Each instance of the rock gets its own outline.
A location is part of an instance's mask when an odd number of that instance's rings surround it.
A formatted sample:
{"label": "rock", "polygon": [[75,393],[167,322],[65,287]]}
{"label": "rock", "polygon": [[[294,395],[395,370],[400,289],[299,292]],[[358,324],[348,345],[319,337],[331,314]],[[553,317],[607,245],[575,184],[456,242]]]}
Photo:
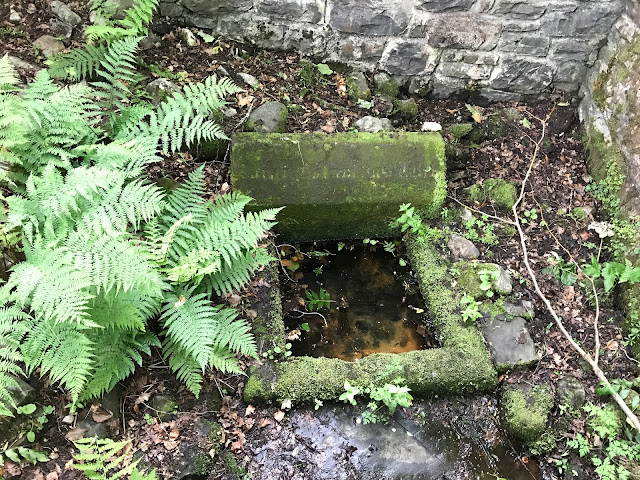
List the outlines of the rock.
{"label": "rock", "polygon": [[122,412],[122,408],[123,396],[122,387],[117,384],[110,392],[102,396],[99,400],[101,406],[113,414],[115,418],[119,418]]}
{"label": "rock", "polygon": [[456,234],[452,234],[449,240],[448,245],[449,250],[451,251],[453,255],[461,259],[474,259],[479,257],[480,253],[476,246],[469,240],[462,236]]}
{"label": "rock", "polygon": [[363,72],[354,72],[346,78],[346,82],[348,94],[350,98],[354,101],[362,100],[367,101],[371,100],[372,96],[371,92],[368,86],[367,80]]}
{"label": "rock", "polygon": [[383,72],[379,72],[374,75],[374,84],[376,87],[377,93],[384,95],[393,99],[397,98],[399,94],[399,85],[397,81],[393,79],[387,74]]}
{"label": "rock", "polygon": [[61,37],[66,39],[70,39],[72,35],[73,30],[72,26],[56,18],[52,18],[50,21],[50,26],[51,26],[50,30],[51,34],[57,37]]}
{"label": "rock", "polygon": [[229,107],[225,105],[224,105],[220,107],[220,111],[222,112],[225,117],[230,118],[237,116],[238,112],[235,108]]}
{"label": "rock", "polygon": [[435,132],[442,131],[442,127],[440,123],[434,122],[424,122],[421,128],[422,131],[431,131]]}
{"label": "rock", "polygon": [[156,394],[151,399],[149,404],[150,410],[149,414],[153,417],[157,418],[162,422],[166,422],[172,420],[176,416],[178,405],[176,401],[172,396],[165,394]]}
{"label": "rock", "polygon": [[513,281],[510,272],[500,266],[500,274],[497,280],[494,281],[493,285],[497,293],[501,294],[506,295],[511,293],[513,288]]}
{"label": "rock", "polygon": [[460,124],[456,124],[451,126],[449,130],[455,139],[458,140],[464,137],[473,130],[473,126],[468,123],[462,123]]}
{"label": "rock", "polygon": [[279,215],[276,230],[290,239],[321,240],[345,238],[371,238],[388,235],[391,231],[388,223],[397,217],[398,204],[409,202],[418,208],[435,211],[443,201],[445,184],[443,174],[445,169],[444,144],[439,133],[396,133],[392,135],[382,133],[288,134],[257,135],[248,133],[234,135],[231,153],[231,181],[234,188],[254,198],[253,208],[260,209],[288,205]]}
{"label": "rock", "polygon": [[230,76],[229,72],[221,65],[216,69],[217,74],[223,76]]}
{"label": "rock", "polygon": [[535,345],[531,337],[527,328],[525,319],[521,317],[516,317],[511,320],[505,319],[504,315],[498,315],[482,322],[482,332],[488,345],[497,369],[501,372],[509,370],[520,365],[526,365],[537,362],[540,359],[536,351]]}
{"label": "rock", "polygon": [[556,396],[558,405],[563,405],[571,407],[573,409],[580,409],[585,404],[586,400],[585,389],[581,382],[575,377],[571,375],[564,375],[558,382],[556,386]]}
{"label": "rock", "polygon": [[66,4],[58,0],[53,0],[50,5],[51,12],[63,22],[73,27],[77,26],[81,21],[81,17],[70,9]]}
{"label": "rock", "polygon": [[159,78],[154,80],[147,85],[145,89],[151,98],[151,103],[157,105],[163,101],[169,96],[175,92],[179,92],[180,91],[179,87],[169,80],[165,78]]}
{"label": "rock", "polygon": [[69,425],[73,424],[75,420],[75,416],[71,415],[65,415],[61,420],[62,423],[65,424]]}
{"label": "rock", "polygon": [[247,73],[238,73],[238,77],[245,83],[255,90],[259,89],[260,85],[260,83],[258,79],[252,75]]}
{"label": "rock", "polygon": [[417,117],[419,113],[419,109],[417,104],[414,99],[407,99],[405,100],[397,100],[394,102],[394,106],[397,112],[400,116],[404,118],[411,119]]}
{"label": "rock", "polygon": [[388,118],[379,118],[371,116],[365,116],[356,121],[353,126],[361,132],[374,133],[381,131],[392,131],[393,129],[391,122]]}
{"label": "rock", "polygon": [[466,222],[470,221],[474,219],[473,213],[469,209],[465,208],[464,207],[461,216],[461,220],[465,222]]}
{"label": "rock", "polygon": [[178,34],[181,39],[187,44],[187,46],[193,47],[198,45],[198,41],[195,35],[190,29],[186,28],[182,28],[178,29]]}
{"label": "rock", "polygon": [[47,57],[51,57],[57,55],[61,53],[65,50],[65,47],[61,40],[57,38],[50,35],[43,35],[36,39],[33,44],[35,49],[40,52]]}
{"label": "rock", "polygon": [[286,127],[288,115],[288,111],[286,106],[279,102],[275,101],[265,103],[254,110],[249,117],[245,125],[246,131],[255,131],[259,133],[282,133],[286,132]]}
{"label": "rock", "polygon": [[481,272],[492,272],[498,277],[492,279],[492,292],[499,294],[509,294],[512,290],[512,279],[510,273],[496,264],[479,262],[475,263],[469,262],[463,262],[459,267],[460,272],[457,281],[461,288],[468,294],[477,299],[485,297],[486,295],[485,291],[480,288],[482,282],[481,277]]}
{"label": "rock", "polygon": [[139,46],[140,50],[148,50],[152,48],[155,48],[158,43],[161,39],[159,36],[152,32],[148,32],[150,33],[139,42]]}
{"label": "rock", "polygon": [[78,435],[82,435],[78,438],[89,438],[96,437],[100,439],[109,438],[109,431],[106,423],[99,423],[95,422],[90,418],[88,418],[79,422],[78,422],[75,430],[77,431]]}
{"label": "rock", "polygon": [[174,480],[206,480],[208,476],[209,471],[213,465],[213,460],[206,451],[194,444],[190,443],[180,443],[180,450],[179,461],[172,469],[175,473]]}
{"label": "rock", "polygon": [[534,313],[533,306],[532,302],[523,300],[520,305],[515,305],[511,303],[504,303],[503,307],[505,311],[505,313],[513,317],[518,316],[528,319],[534,318]]}
{"label": "rock", "polygon": [[21,21],[21,17],[18,12],[11,8],[10,11],[9,17],[9,21],[13,23],[16,23]]}
{"label": "rock", "polygon": [[512,385],[504,388],[501,397],[501,404],[507,430],[515,437],[526,442],[533,442],[545,431],[549,414],[554,404],[551,388],[547,385],[539,385],[532,387],[521,383],[520,385]]}
{"label": "rock", "polygon": [[431,83],[430,78],[419,77],[415,76],[417,77],[412,77],[409,83],[408,90],[409,94],[413,95],[417,95],[420,97],[426,97],[432,92],[433,88]]}

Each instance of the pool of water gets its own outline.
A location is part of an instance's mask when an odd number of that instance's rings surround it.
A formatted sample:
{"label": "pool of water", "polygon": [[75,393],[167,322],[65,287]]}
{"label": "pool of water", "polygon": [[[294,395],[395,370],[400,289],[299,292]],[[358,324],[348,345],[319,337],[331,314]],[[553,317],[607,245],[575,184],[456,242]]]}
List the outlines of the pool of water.
{"label": "pool of water", "polygon": [[[298,250],[280,250],[285,257],[285,269],[281,279],[285,320],[294,355],[321,356],[353,360],[374,353],[398,353],[438,346],[428,326],[429,322],[419,290],[413,281],[409,267],[401,264],[401,258],[397,252],[387,252],[381,243],[374,246],[354,243],[350,245],[338,244],[317,245]],[[315,294],[330,301],[321,303],[309,301]]]}

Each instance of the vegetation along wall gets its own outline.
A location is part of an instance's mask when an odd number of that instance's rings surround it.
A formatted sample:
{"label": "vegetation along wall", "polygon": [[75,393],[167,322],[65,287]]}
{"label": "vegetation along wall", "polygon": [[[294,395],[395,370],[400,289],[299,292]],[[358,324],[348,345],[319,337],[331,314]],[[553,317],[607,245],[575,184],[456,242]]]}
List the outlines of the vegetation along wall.
{"label": "vegetation along wall", "polygon": [[377,69],[400,77],[409,85],[410,93],[429,93],[437,99],[477,91],[479,100],[492,101],[520,99],[533,100],[546,96],[553,90],[574,94],[622,12],[624,0],[266,0],[162,0],[161,14],[201,28],[212,29],[219,34],[234,40],[247,41],[266,48],[293,49],[307,55],[346,63],[355,68],[371,71]]}

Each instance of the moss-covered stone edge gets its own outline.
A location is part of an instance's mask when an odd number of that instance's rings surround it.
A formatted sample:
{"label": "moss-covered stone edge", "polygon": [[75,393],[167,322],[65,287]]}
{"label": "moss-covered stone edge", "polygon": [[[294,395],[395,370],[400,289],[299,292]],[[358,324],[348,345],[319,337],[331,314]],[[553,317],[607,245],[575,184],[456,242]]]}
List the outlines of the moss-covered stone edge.
{"label": "moss-covered stone edge", "polygon": [[386,381],[383,374],[390,365],[400,366],[402,376],[414,395],[445,394],[465,393],[490,389],[496,385],[497,376],[482,336],[474,326],[462,326],[457,307],[462,293],[453,283],[444,260],[426,237],[407,236],[405,240],[408,255],[426,303],[432,315],[435,328],[441,341],[442,348],[394,354],[374,354],[353,362],[332,358],[297,357],[275,363],[267,362],[260,366],[252,367],[244,392],[245,401],[254,402],[291,399],[294,403],[317,400],[337,399],[344,390],[344,382],[348,381],[353,385],[364,387]]}
{"label": "moss-covered stone edge", "polygon": [[546,431],[549,414],[554,404],[554,398],[553,393],[548,385],[544,384],[528,389],[522,389],[517,386],[506,388],[502,394],[502,409],[506,427],[510,434],[526,442],[535,442]]}

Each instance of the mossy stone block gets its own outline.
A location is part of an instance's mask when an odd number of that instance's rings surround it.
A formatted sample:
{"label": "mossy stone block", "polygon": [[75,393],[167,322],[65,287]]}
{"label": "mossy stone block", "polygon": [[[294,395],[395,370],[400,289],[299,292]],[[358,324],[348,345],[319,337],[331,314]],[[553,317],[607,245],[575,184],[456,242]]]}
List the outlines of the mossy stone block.
{"label": "mossy stone block", "polygon": [[249,208],[256,209],[286,206],[278,217],[277,232],[289,241],[308,241],[392,236],[396,233],[388,224],[398,216],[398,206],[408,202],[427,214],[436,215],[446,195],[444,143],[440,134],[431,132],[425,133],[380,132],[376,133],[300,134],[263,134],[241,133],[233,136],[231,158],[231,179],[234,189],[255,198]]}
{"label": "mossy stone block", "polygon": [[502,395],[502,408],[506,426],[510,434],[526,442],[532,442],[538,439],[546,430],[549,413],[553,407],[554,401],[553,393],[548,385],[538,385],[534,387],[516,385],[505,388]]}
{"label": "mossy stone block", "polygon": [[417,117],[419,113],[419,108],[417,102],[413,99],[407,99],[405,100],[398,100],[394,101],[394,106],[396,111],[400,116],[404,118],[411,119]]}

